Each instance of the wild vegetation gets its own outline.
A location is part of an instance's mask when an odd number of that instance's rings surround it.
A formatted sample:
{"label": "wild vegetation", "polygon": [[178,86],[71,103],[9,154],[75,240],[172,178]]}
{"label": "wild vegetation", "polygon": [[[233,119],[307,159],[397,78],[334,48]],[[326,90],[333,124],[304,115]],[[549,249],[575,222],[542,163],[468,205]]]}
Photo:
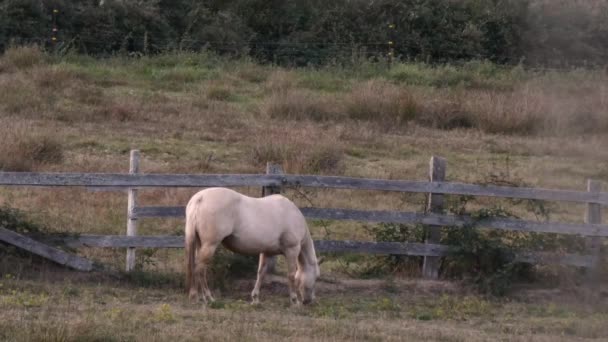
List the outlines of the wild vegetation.
{"label": "wild vegetation", "polygon": [[[608,33],[604,24],[608,10],[608,2],[604,0],[555,1],[551,0],[467,0],[447,1],[429,0],[333,1],[303,0],[279,1],[247,0],[217,1],[158,0],[132,1],[111,0],[91,1],[52,0],[42,2],[35,0],[5,0],[0,3],[0,52],[12,44],[27,44],[38,43],[60,52],[71,50],[97,55],[127,54],[144,55],[170,51],[197,51],[208,49],[218,53],[253,57],[258,60],[288,65],[350,64],[353,52],[363,56],[383,59],[391,52],[393,57],[430,63],[487,59],[495,62],[515,65],[521,62],[537,66],[604,65],[608,49],[604,43]],[[53,27],[58,29],[52,42]]]}
{"label": "wild vegetation", "polygon": [[[0,171],[42,171],[127,172],[130,148],[142,150],[142,172],[225,173],[261,173],[267,161],[281,162],[287,172],[399,179],[426,179],[430,155],[443,155],[448,161],[448,180],[466,182],[512,184],[583,190],[587,177],[607,181],[608,116],[605,99],[608,77],[602,69],[538,70],[519,65],[506,67],[486,61],[471,61],[457,65],[435,65],[411,62],[377,63],[361,57],[352,65],[291,68],[257,63],[245,57],[228,58],[209,51],[200,53],[175,52],[150,56],[117,56],[100,59],[78,54],[48,54],[32,46],[9,48],[0,60]],[[375,339],[486,340],[498,338],[527,340],[605,338],[606,294],[600,290],[590,293],[579,287],[582,273],[574,269],[542,266],[534,267],[535,285],[519,285],[504,298],[484,297],[458,278],[446,283],[411,280],[419,273],[418,259],[397,260],[396,267],[378,268],[377,259],[354,255],[334,255],[323,265],[318,306],[300,310],[287,309],[285,282],[277,276],[262,288],[262,308],[245,305],[254,277],[232,280],[229,276],[255,270],[255,260],[225,255],[215,266],[215,288],[221,289],[221,301],[207,310],[188,303],[183,293],[182,250],[138,250],[138,272],[127,276],[119,271],[124,265],[124,250],[80,249],[78,253],[107,265],[104,272],[86,276],[63,271],[36,258],[2,247],[0,262],[1,339],[14,340],[54,339],[162,340],[172,336],[196,339],[231,339],[243,333],[255,340],[303,336],[310,339]],[[123,192],[92,192],[86,189],[34,189],[0,188],[0,203],[11,208],[0,212],[2,224],[20,229],[59,233],[124,234],[126,198]],[[425,196],[362,191],[287,189],[285,194],[301,205],[387,210],[424,210]],[[352,240],[420,239],[418,228],[364,225],[350,222],[310,221],[313,237]],[[493,235],[471,230],[446,234],[445,238],[471,241],[470,249],[545,243],[548,249],[578,251],[580,240],[522,235]],[[520,204],[481,198],[463,207],[470,213],[485,208],[503,208],[511,214],[530,219],[550,219],[581,222],[584,206],[568,204],[544,204],[546,211]],[[140,190],[140,202],[146,205],[183,205],[197,189]],[[139,220],[139,234],[182,234],[183,220]],[[466,272],[445,273],[444,277],[475,274],[475,260],[465,255],[452,269],[464,266]],[[454,212],[464,204],[461,199],[447,197]],[[486,274],[497,268],[511,267],[497,258]],[[259,196],[259,188],[241,188],[244,193]],[[524,269],[506,269],[509,274],[525,275]],[[483,278],[476,281],[482,287],[492,283]]]}

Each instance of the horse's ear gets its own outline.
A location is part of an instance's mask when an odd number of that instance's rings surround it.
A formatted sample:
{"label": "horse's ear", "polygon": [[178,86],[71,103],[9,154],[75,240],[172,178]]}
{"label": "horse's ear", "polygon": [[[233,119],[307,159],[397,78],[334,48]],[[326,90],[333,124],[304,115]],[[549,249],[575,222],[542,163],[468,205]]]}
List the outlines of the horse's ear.
{"label": "horse's ear", "polygon": [[323,256],[324,257],[320,257],[317,262],[319,264],[317,265],[321,265],[325,260],[325,257]]}

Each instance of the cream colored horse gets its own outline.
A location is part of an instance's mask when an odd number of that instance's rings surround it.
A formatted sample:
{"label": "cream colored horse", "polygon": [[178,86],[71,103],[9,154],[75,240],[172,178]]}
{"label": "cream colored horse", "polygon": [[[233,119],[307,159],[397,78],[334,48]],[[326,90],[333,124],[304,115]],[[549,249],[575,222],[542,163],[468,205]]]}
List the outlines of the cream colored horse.
{"label": "cream colored horse", "polygon": [[251,294],[253,303],[259,303],[259,292],[267,267],[267,258],[280,254],[285,255],[288,271],[288,281],[291,304],[309,303],[313,301],[315,282],[320,273],[313,242],[304,217],[295,204],[279,194],[261,198],[252,198],[226,188],[208,188],[197,193],[189,201],[186,210],[185,243],[187,271],[186,284],[191,299],[198,300],[202,287],[203,302],[214,301],[207,283],[207,271],[216,249],[221,244],[235,253],[251,255],[259,255],[259,264],[256,283]]}

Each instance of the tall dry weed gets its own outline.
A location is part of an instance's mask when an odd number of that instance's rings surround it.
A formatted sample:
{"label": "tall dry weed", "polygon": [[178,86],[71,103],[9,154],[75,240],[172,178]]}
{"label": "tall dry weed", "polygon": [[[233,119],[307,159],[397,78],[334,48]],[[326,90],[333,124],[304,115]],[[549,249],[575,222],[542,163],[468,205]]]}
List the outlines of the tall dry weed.
{"label": "tall dry weed", "polygon": [[260,109],[263,115],[272,119],[281,119],[303,121],[301,120],[324,121],[340,118],[339,105],[335,97],[331,97],[306,90],[300,89],[291,89],[287,90],[274,92],[261,103]]}
{"label": "tall dry weed", "polygon": [[6,119],[0,120],[0,134],[3,138],[0,147],[0,171],[34,171],[47,164],[55,164],[61,162],[64,156],[64,149],[59,140],[47,132],[43,132],[33,129],[24,123],[14,123]]}
{"label": "tall dry weed", "polygon": [[436,89],[424,87],[416,87],[412,89],[412,95],[419,104],[419,113],[416,118],[416,122],[424,126],[440,129],[470,128],[475,126],[470,113],[464,106],[467,92],[463,90],[441,89]]}
{"label": "tall dry weed", "polygon": [[476,92],[468,95],[464,106],[469,113],[469,118],[473,125],[485,132],[492,133],[517,134],[529,134],[534,133],[542,128],[543,120],[543,104],[535,94],[529,91],[521,90],[517,90],[519,91],[506,93],[489,91]]}
{"label": "tall dry weed", "polygon": [[39,64],[43,64],[47,62],[47,57],[39,46],[35,45],[29,46],[20,46],[8,48],[0,58],[0,71],[5,70],[16,70],[27,69]]}
{"label": "tall dry weed", "polygon": [[354,86],[351,92],[344,97],[344,108],[346,115],[352,119],[370,121],[378,123],[385,127],[392,127],[400,125],[415,118],[418,113],[418,105],[413,97],[406,89],[382,80],[371,80]]}
{"label": "tall dry weed", "polygon": [[267,91],[274,92],[284,92],[296,87],[298,79],[297,78],[297,73],[283,69],[274,69],[268,76],[265,82],[264,87]]}
{"label": "tall dry weed", "polygon": [[255,138],[251,148],[251,162],[255,165],[261,167],[270,162],[281,164],[287,173],[310,174],[340,174],[343,170],[344,147],[338,138],[340,134],[336,132],[328,132],[308,124],[302,124],[296,125],[290,124],[280,127],[275,127],[269,132],[260,133]]}
{"label": "tall dry weed", "polygon": [[21,74],[12,73],[0,74],[0,115],[27,114],[38,114],[46,110],[50,100],[47,94],[40,93],[39,89],[33,81]]}
{"label": "tall dry weed", "polygon": [[488,133],[519,135],[548,135],[603,134],[608,133],[608,79],[604,76],[594,76],[590,73],[581,74],[539,75],[528,81],[517,84],[513,89],[508,91],[471,89],[438,89],[423,87],[414,88],[412,93],[416,102],[420,104],[420,112],[415,121],[423,125],[439,129],[472,128]]}
{"label": "tall dry weed", "polygon": [[470,94],[465,106],[471,113],[476,126],[484,131],[492,133],[521,134],[562,135],[608,133],[608,104],[606,100],[608,93],[606,88],[607,80],[597,80],[585,79],[579,80],[564,78],[556,80],[551,78],[545,79],[542,78],[519,85],[513,92],[475,92]]}

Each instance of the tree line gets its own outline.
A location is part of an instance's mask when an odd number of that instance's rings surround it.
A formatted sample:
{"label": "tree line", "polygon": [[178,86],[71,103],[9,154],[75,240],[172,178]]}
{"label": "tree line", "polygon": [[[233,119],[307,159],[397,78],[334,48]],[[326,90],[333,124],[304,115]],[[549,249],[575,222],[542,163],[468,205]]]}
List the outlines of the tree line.
{"label": "tree line", "polygon": [[291,65],[303,65],[347,62],[355,57],[374,59],[395,58],[433,63],[478,59],[486,59],[497,63],[558,65],[569,64],[602,64],[608,56],[608,0],[567,1],[531,0],[283,0],[211,0],[207,1],[179,0],[0,0],[0,51],[11,45],[40,44],[49,48],[101,56],[121,53],[138,54],[153,54],[177,50],[198,51],[205,49],[222,54],[250,56],[260,61]]}

